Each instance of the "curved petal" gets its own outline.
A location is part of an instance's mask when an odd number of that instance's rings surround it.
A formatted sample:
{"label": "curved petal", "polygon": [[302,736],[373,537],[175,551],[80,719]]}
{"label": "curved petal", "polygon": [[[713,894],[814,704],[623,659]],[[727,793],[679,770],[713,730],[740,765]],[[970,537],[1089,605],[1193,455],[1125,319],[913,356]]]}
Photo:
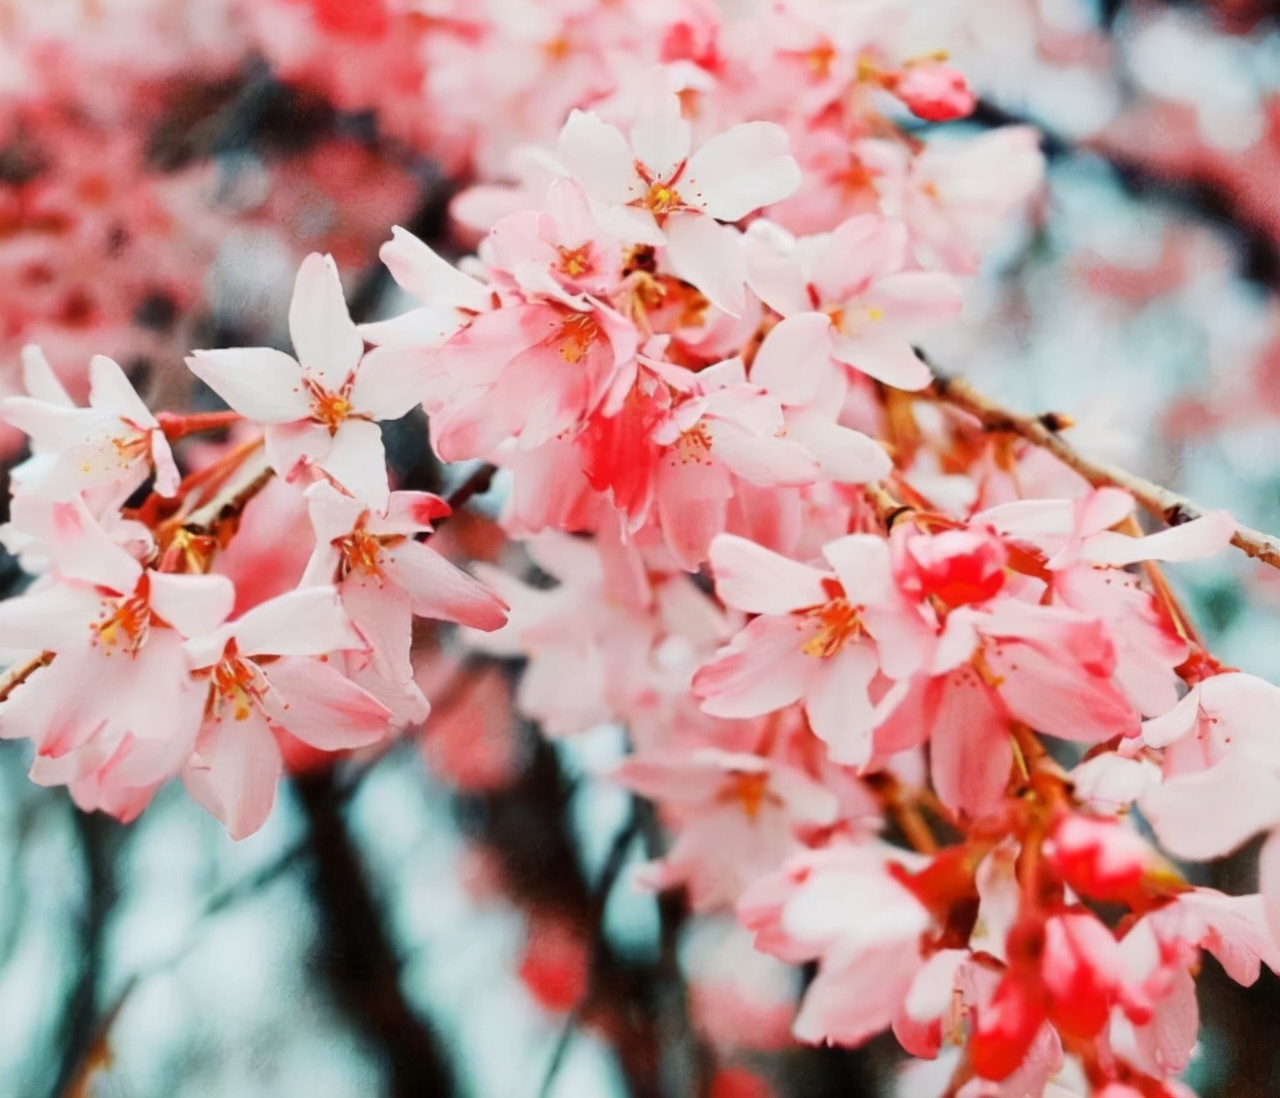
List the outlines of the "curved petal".
{"label": "curved petal", "polygon": [[833,357],[886,384],[908,391],[917,391],[926,387],[932,379],[932,373],[906,340],[890,338],[863,337],[855,338],[836,338],[832,350]]}
{"label": "curved petal", "polygon": [[832,365],[832,325],[825,313],[803,312],[784,319],[771,329],[760,346],[752,363],[750,377],[752,383],[762,386],[784,405],[805,405],[816,398],[828,373],[839,368]]}
{"label": "curved petal", "polygon": [[1168,780],[1142,798],[1140,806],[1164,848],[1176,857],[1197,861],[1206,861],[1230,853],[1256,834],[1280,824],[1280,781],[1272,771],[1239,754],[1231,754],[1215,766],[1205,771]]}
{"label": "curved petal", "polygon": [[303,261],[297,276],[289,313],[290,336],[299,361],[306,372],[321,381],[326,388],[337,390],[359,363],[364,347],[363,340],[349,314],[337,268],[331,256],[312,253]]}
{"label": "curved petal", "polygon": [[698,670],[693,679],[694,694],[701,698],[703,711],[713,716],[734,717],[754,717],[781,709],[803,697],[815,662],[800,649],[804,638],[792,621],[784,618],[760,617],[748,624],[710,663]]}
{"label": "curved petal", "polygon": [[283,767],[281,754],[262,714],[254,708],[245,720],[230,719],[207,724],[198,741],[197,754],[183,774],[184,785],[194,799],[225,824],[232,839],[238,841],[258,831],[271,813]]}
{"label": "curved petal", "polygon": [[815,675],[803,702],[814,734],[825,743],[832,761],[844,765],[859,767],[868,763],[872,755],[872,730],[875,723],[875,709],[868,695],[868,687],[878,671],[878,662],[873,646],[864,642],[847,645],[827,660],[819,673]]}
{"label": "curved petal", "polygon": [[813,282],[824,302],[833,304],[842,302],[861,292],[871,281],[901,270],[906,261],[909,238],[907,227],[901,222],[887,220],[874,214],[861,214],[845,221],[832,232],[814,260]]}
{"label": "curved petal", "polygon": [[186,638],[197,637],[213,631],[221,626],[232,612],[236,596],[235,586],[227,577],[219,575],[190,575],[162,573],[153,571],[148,573],[151,608],[161,619]]}
{"label": "curved petal", "polygon": [[266,348],[235,349],[194,351],[186,360],[187,366],[234,410],[262,424],[284,424],[308,418],[311,413],[311,403],[302,383],[302,370],[295,360],[282,352]]}
{"label": "curved petal", "polygon": [[350,397],[352,407],[358,412],[377,420],[392,420],[400,418],[421,402],[427,366],[423,354],[419,349],[407,348],[381,347],[373,350],[363,358],[357,370]]}
{"label": "curved petal", "polygon": [[[393,228],[393,239],[383,244],[378,255],[398,285],[409,294],[423,302],[434,317],[434,306],[443,305],[481,313],[490,307],[491,290],[485,284],[469,276],[440,256],[424,242],[404,228],[397,226]],[[396,323],[388,320],[387,325]]]}
{"label": "curved petal", "polygon": [[801,175],[797,162],[788,154],[789,140],[786,130],[774,123],[757,121],[740,124],[712,138],[690,158],[684,178],[680,182],[682,198],[720,220],[733,222],[760,208],[782,200],[794,193],[800,184]]}
{"label": "curved petal", "polygon": [[315,463],[338,484],[358,499],[378,510],[384,510],[389,502],[390,489],[385,452],[379,427],[374,423],[365,420],[349,419],[341,424],[334,435],[329,453]]}
{"label": "curved petal", "polygon": [[157,421],[141,399],[119,365],[113,360],[103,355],[94,355],[89,364],[90,390],[90,403],[94,408],[109,411],[128,420],[138,427],[144,429],[155,427]]}
{"label": "curved petal", "polygon": [[823,554],[839,579],[851,604],[864,607],[881,605],[889,602],[895,590],[892,577],[888,542],[883,538],[867,534],[852,534],[828,543],[823,549]]}
{"label": "curved petal", "polygon": [[363,641],[352,625],[335,589],[331,587],[310,587],[295,590],[271,599],[251,609],[229,627],[236,640],[243,655],[309,656],[363,648]]}
{"label": "curved petal", "polygon": [[488,632],[502,627],[507,621],[507,604],[483,584],[452,564],[429,546],[410,539],[394,547],[387,553],[389,577],[410,595],[414,614],[458,623]]}
{"label": "curved petal", "polygon": [[722,534],[712,542],[709,557],[719,598],[728,605],[749,613],[779,615],[825,603],[828,599],[824,584],[825,574],[818,569],[794,561],[736,535]]}
{"label": "curved petal", "polygon": [[269,720],[298,739],[322,751],[334,751],[367,746],[383,738],[390,729],[390,712],[380,701],[345,677],[333,665],[317,659],[285,658],[272,663],[265,671],[272,688],[263,703]]}
{"label": "curved petal", "polygon": [[559,134],[556,156],[561,164],[594,201],[611,204],[624,204],[640,195],[640,181],[634,169],[634,157],[629,143],[617,128],[604,122],[594,113],[574,109]]}
{"label": "curved petal", "polygon": [[630,144],[635,159],[644,164],[656,181],[668,181],[677,168],[688,157],[691,141],[691,126],[683,116],[681,101],[675,93],[662,92],[655,96],[646,98],[637,119],[630,132]]}
{"label": "curved petal", "polygon": [[674,273],[680,278],[692,284],[717,307],[733,316],[740,316],[746,306],[746,264],[742,246],[741,234],[731,227],[721,225],[712,218],[697,214],[684,213],[671,216],[667,223],[668,260]]}

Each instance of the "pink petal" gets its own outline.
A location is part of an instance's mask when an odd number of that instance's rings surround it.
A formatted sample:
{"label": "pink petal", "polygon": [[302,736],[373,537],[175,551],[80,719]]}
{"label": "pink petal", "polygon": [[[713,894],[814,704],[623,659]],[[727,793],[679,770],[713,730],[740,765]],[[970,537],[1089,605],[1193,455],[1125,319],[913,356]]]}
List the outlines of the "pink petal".
{"label": "pink petal", "polygon": [[0,649],[12,652],[69,651],[88,649],[93,637],[89,624],[95,621],[102,605],[100,598],[92,592],[56,585],[0,601]]}
{"label": "pink petal", "polygon": [[343,580],[340,589],[342,602],[353,624],[359,631],[371,650],[373,671],[383,680],[398,687],[407,687],[414,681],[411,657],[413,614],[401,589],[377,576],[354,574]]}
{"label": "pink petal", "polygon": [[630,144],[617,128],[604,122],[594,113],[575,109],[570,114],[559,136],[556,153],[558,160],[594,201],[620,205],[640,196],[640,182],[634,168],[634,158]]}
{"label": "pink petal", "polygon": [[733,222],[760,208],[789,197],[799,186],[801,177],[798,165],[788,153],[789,139],[783,127],[767,122],[748,122],[736,126],[712,138],[690,158],[684,177],[680,181],[680,192],[685,201],[698,206],[718,220]]}
{"label": "pink petal", "polygon": [[832,232],[813,264],[813,282],[825,302],[833,304],[842,303],[863,292],[869,283],[890,273],[900,271],[906,262],[909,236],[906,226],[902,222],[886,220],[874,214],[862,214],[846,220]]}
{"label": "pink petal", "polygon": [[674,93],[662,92],[651,98],[647,97],[642,103],[640,112],[630,132],[630,146],[636,160],[645,165],[655,180],[668,181],[676,169],[688,156],[691,140],[691,126],[683,116],[680,98]]}
{"label": "pink petal", "polygon": [[692,284],[716,306],[733,316],[740,316],[746,306],[745,284],[746,266],[740,234],[732,227],[720,225],[712,218],[697,214],[683,213],[673,215],[667,222],[668,261],[675,275]]}
{"label": "pink petal", "polygon": [[1258,887],[1263,900],[1265,918],[1273,939],[1280,944],[1280,831],[1273,831],[1268,837],[1259,854],[1258,869]]}
{"label": "pink petal", "polygon": [[410,595],[414,614],[458,623],[488,632],[502,627],[507,621],[507,604],[484,585],[455,566],[426,544],[409,540],[387,551],[387,571],[390,578]]}
{"label": "pink petal", "polygon": [[148,573],[151,608],[160,618],[187,638],[197,637],[213,631],[223,624],[232,611],[236,596],[235,587],[231,580],[219,575],[188,575],[153,572]]}
{"label": "pink petal", "polygon": [[753,717],[776,711],[798,700],[804,694],[816,662],[801,650],[803,635],[789,619],[761,617],[748,624],[714,659],[695,674],[693,681],[694,694],[703,699],[701,709],[712,716]]}
{"label": "pink petal", "polygon": [[798,563],[736,535],[722,534],[712,541],[709,557],[719,598],[729,606],[751,613],[779,615],[825,603],[829,599],[823,584],[825,574],[818,569]]}
{"label": "pink petal", "polygon": [[892,460],[881,444],[863,433],[833,422],[820,413],[798,410],[787,415],[787,434],[816,457],[824,474],[833,480],[851,484],[864,484],[884,478],[893,469]]}
{"label": "pink petal", "polygon": [[890,1026],[909,990],[920,960],[916,953],[899,944],[862,952],[845,959],[838,954],[825,960],[807,991],[793,1028],[795,1038],[810,1043],[825,1042],[855,1047]]}
{"label": "pink petal", "polygon": [[784,254],[783,250],[790,238],[776,242],[769,238],[782,231],[768,222],[758,220],[752,223],[745,235],[744,246],[750,287],[766,305],[785,318],[812,308],[807,292],[806,277],[798,260],[791,254]]}
{"label": "pink petal", "polygon": [[825,379],[834,369],[831,360],[832,326],[825,313],[803,312],[783,319],[765,337],[752,363],[750,375],[752,383],[763,387],[784,405],[806,405],[816,397]]}
{"label": "pink petal", "polygon": [[851,605],[865,607],[882,605],[890,601],[895,592],[891,571],[889,547],[885,538],[869,534],[853,534],[830,542],[823,549],[823,554],[840,581]]}
{"label": "pink petal", "polygon": [[119,595],[132,594],[143,571],[137,560],[107,534],[78,494],[70,501],[51,504],[37,497],[18,498],[13,505],[13,516],[30,531],[39,531],[47,542],[55,573],[61,578],[90,583]]}
{"label": "pink petal", "polygon": [[762,434],[750,434],[729,423],[712,420],[708,425],[708,433],[712,440],[712,451],[733,474],[752,484],[768,487],[781,486],[805,486],[813,484],[819,479],[821,471],[816,459],[804,446],[791,439]]}
{"label": "pink petal", "polygon": [[270,814],[283,767],[281,755],[264,717],[255,708],[244,721],[231,719],[208,723],[200,736],[197,756],[183,773],[184,783],[191,797],[226,824],[231,839],[239,841],[259,830]]}
{"label": "pink petal", "polygon": [[1005,714],[993,692],[970,669],[950,673],[934,689],[930,742],[931,771],[934,787],[939,797],[949,808],[977,819],[1000,804],[1012,771],[1013,755]]}
{"label": "pink petal", "polygon": [[367,746],[383,738],[390,729],[390,713],[384,705],[344,676],[333,665],[317,659],[287,658],[272,662],[266,670],[271,689],[264,702],[269,720],[304,742],[322,751],[332,751]]}
{"label": "pink petal", "polygon": [[262,424],[284,424],[308,418],[310,414],[310,398],[303,387],[301,369],[296,361],[279,351],[264,348],[195,351],[185,360],[191,371],[208,385],[236,411]]}
{"label": "pink petal", "polygon": [[273,469],[287,481],[294,481],[304,469],[325,459],[332,449],[333,437],[324,425],[309,418],[293,422],[268,425],[265,434],[265,453]]}
{"label": "pink petal", "polygon": [[229,627],[243,655],[309,656],[362,648],[363,642],[351,624],[335,589],[331,587],[312,587],[295,590],[262,603],[247,612]]}
{"label": "pink petal", "polygon": [[929,368],[917,355],[909,343],[903,339],[860,336],[855,338],[837,336],[832,347],[833,357],[886,384],[908,391],[917,391],[926,387],[933,378]]}
{"label": "pink petal", "polygon": [[1253,836],[1280,823],[1280,781],[1272,771],[1234,752],[1206,771],[1169,779],[1142,798],[1141,807],[1163,847],[1176,857],[1205,862],[1232,852]]}
{"label": "pink petal", "polygon": [[662,460],[656,481],[657,512],[666,544],[681,566],[695,572],[706,558],[712,540],[724,531],[728,501],[733,491],[730,476],[724,467],[716,462],[683,461],[669,454]]}
{"label": "pink petal", "polygon": [[429,307],[440,305],[481,313],[490,307],[491,290],[484,284],[464,273],[436,253],[426,244],[407,230],[397,226],[393,228],[393,239],[383,244],[378,255],[400,287]]}
{"label": "pink petal", "polygon": [[826,744],[831,761],[844,765],[859,767],[869,762],[872,754],[872,730],[875,723],[875,708],[869,699],[868,688],[880,668],[872,645],[855,643],[846,645],[814,675],[804,700],[805,709],[814,733]]}
{"label": "pink petal", "polygon": [[876,281],[861,298],[862,305],[882,311],[885,322],[911,338],[936,328],[952,323],[961,313],[963,305],[963,290],[959,282],[951,276],[940,272],[908,271],[883,277]]}
{"label": "pink petal", "polygon": [[1238,525],[1227,511],[1216,511],[1181,525],[1169,528],[1145,537],[1136,538],[1110,532],[1099,533],[1087,540],[1081,554],[1083,560],[1097,564],[1123,565],[1145,560],[1168,561],[1172,562],[1202,559],[1213,555],[1229,545]]}
{"label": "pink petal", "polygon": [[157,429],[151,432],[151,461],[155,471],[155,489],[158,494],[167,498],[173,497],[179,489],[182,478],[172,454],[172,449],[161,431]]}
{"label": "pink petal", "polygon": [[22,349],[21,353],[23,388],[28,395],[38,401],[66,408],[74,408],[74,403],[49,363],[41,348],[34,344],[27,344]]}
{"label": "pink petal", "polygon": [[141,429],[155,427],[157,421],[138,395],[121,368],[115,361],[103,355],[94,355],[90,362],[89,371],[91,389],[90,402],[94,408],[109,411],[131,422]]}
{"label": "pink petal", "polygon": [[390,488],[385,453],[380,429],[376,424],[365,420],[349,419],[341,424],[333,437],[330,452],[316,464],[339,485],[361,501],[378,510],[385,508],[389,500]]}
{"label": "pink petal", "polygon": [[363,340],[349,314],[337,268],[331,256],[312,253],[305,258],[298,272],[289,313],[290,336],[299,362],[306,373],[320,381],[326,388],[337,390],[357,367],[364,349]]}
{"label": "pink petal", "polygon": [[383,347],[375,349],[363,358],[357,371],[350,398],[352,406],[356,411],[377,420],[392,420],[400,418],[421,402],[425,377],[424,355],[419,349]]}

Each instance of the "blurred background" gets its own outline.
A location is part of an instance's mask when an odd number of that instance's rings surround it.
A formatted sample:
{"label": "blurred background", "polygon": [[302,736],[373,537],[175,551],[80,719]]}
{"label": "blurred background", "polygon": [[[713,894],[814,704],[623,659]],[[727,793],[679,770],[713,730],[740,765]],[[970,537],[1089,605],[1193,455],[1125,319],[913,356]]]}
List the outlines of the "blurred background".
{"label": "blurred background", "polygon": [[[29,745],[0,742],[0,1098],[354,1098],[371,1095],[495,1098],[852,1098],[929,1093],[896,1083],[892,1041],[857,1052],[789,1049],[791,1007],[804,975],[757,954],[730,924],[687,921],[680,897],[656,900],[629,887],[629,868],[661,850],[662,835],[647,808],[594,776],[622,753],[622,733],[610,727],[552,746],[510,714],[511,667],[461,656],[447,642],[423,647],[422,685],[436,707],[426,725],[388,751],[315,772],[300,757],[267,828],[239,845],[175,787],[130,826],[77,811],[66,794],[28,781]],[[179,362],[190,347],[281,344],[296,263],[311,250],[336,256],[358,321],[396,310],[375,253],[397,223],[451,256],[470,248],[448,219],[449,199],[469,180],[502,176],[525,110],[552,136],[575,98],[607,77],[573,68],[572,33],[592,4],[505,0],[0,0],[0,395],[20,391],[19,349],[38,341],[75,396],[84,396],[90,354],[117,357],[154,408],[203,404]],[[1050,181],[1035,227],[1001,244],[969,298],[963,322],[927,348],[937,362],[1019,407],[1072,414],[1075,443],[1270,531],[1280,527],[1280,5],[1266,0],[958,0],[937,6],[938,34],[983,98],[961,135],[1022,119],[1042,127]],[[1269,973],[1249,991],[1209,974],[1203,982],[1205,1029],[1189,1081],[1207,1098],[1275,1098],[1280,992]],[[1175,572],[1218,656],[1274,681],[1280,678],[1280,579],[1235,555]],[[403,486],[446,491],[467,474],[435,466],[420,418],[390,427],[390,454]],[[495,551],[487,496],[446,537],[473,559]],[[1251,884],[1248,851],[1204,879],[1237,892]],[[4,469],[23,457],[23,437],[0,426]],[[10,594],[24,581],[7,557],[0,578]],[[252,506],[286,524],[267,491]]]}

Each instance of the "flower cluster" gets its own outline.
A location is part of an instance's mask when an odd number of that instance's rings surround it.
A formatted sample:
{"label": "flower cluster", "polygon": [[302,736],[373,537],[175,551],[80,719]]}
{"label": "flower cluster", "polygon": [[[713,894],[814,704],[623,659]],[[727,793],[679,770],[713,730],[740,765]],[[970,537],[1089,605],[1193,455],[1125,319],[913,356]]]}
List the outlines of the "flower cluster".
{"label": "flower cluster", "polygon": [[[896,3],[782,3],[724,22],[711,3],[540,4],[523,30],[543,47],[510,72],[501,112],[462,81],[488,81],[510,47],[516,4],[453,5],[421,22],[432,86],[456,82],[461,147],[486,117],[512,128],[465,154],[484,175],[453,207],[477,248],[457,264],[399,227],[380,257],[413,308],[357,327],[331,257],[303,261],[288,318],[294,354],[271,348],[195,350],[186,364],[230,409],[207,416],[152,415],[111,359],[93,359],[88,407],[77,407],[35,348],[25,354],[25,394],[2,402],[0,416],[31,439],[2,540],[37,580],[0,609],[0,643],[15,665],[0,693],[0,735],[33,741],[33,781],[69,786],[78,804],[132,819],[175,776],[239,838],[262,826],[291,751],[343,752],[379,744],[428,715],[411,657],[415,616],[460,624],[472,651],[524,663],[514,704],[549,736],[572,736],[609,721],[626,728],[631,751],[613,778],[658,806],[673,843],[638,879],[651,890],[682,888],[699,915],[733,912],[762,954],[815,968],[792,1029],[799,1040],[857,1045],[890,1027],[907,1053],[944,1064],[951,1096],[1178,1098],[1197,1032],[1193,975],[1207,950],[1242,984],[1280,965],[1280,837],[1264,848],[1261,895],[1231,896],[1193,885],[1130,822],[1136,804],[1168,856],[1208,860],[1280,825],[1280,689],[1220,665],[1205,651],[1160,568],[1217,553],[1238,533],[1219,511],[1143,536],[1130,492],[1088,482],[1030,442],[951,403],[920,350],[943,345],[984,253],[1034,208],[1044,167],[1033,132],[1017,126],[946,144],[920,138],[919,125],[964,118],[976,103],[966,82]],[[429,541],[449,504],[392,482],[380,427],[422,406],[441,462],[479,462],[503,471],[505,564],[455,568]],[[389,6],[291,2],[262,5],[263,17],[304,20],[320,40],[384,41],[393,31]],[[231,425],[230,440],[201,448],[188,435]],[[503,174],[489,162],[510,136],[520,148]],[[518,542],[543,576],[522,578]],[[250,566],[234,556],[255,535]]]}

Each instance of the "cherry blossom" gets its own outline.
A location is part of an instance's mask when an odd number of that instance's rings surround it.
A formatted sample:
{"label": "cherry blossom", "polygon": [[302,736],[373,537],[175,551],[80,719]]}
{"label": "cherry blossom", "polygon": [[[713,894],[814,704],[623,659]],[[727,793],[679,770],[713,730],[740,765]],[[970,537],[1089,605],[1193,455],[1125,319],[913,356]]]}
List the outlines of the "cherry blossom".
{"label": "cherry blossom", "polygon": [[179,476],[168,441],[159,423],[138,396],[118,364],[103,355],[94,356],[89,365],[90,389],[89,408],[77,408],[38,347],[30,346],[23,350],[23,376],[28,395],[9,397],[0,403],[0,417],[30,435],[33,456],[14,470],[14,478],[29,490],[53,499],[67,499],[81,492],[108,488],[113,497],[126,498],[154,472],[157,492],[170,497],[178,490]]}
{"label": "cherry blossom", "polygon": [[269,600],[238,618],[188,642],[187,650],[195,676],[207,682],[204,720],[183,777],[190,795],[226,824],[230,837],[241,840],[261,827],[271,809],[284,762],[273,731],[278,729],[324,752],[370,745],[388,734],[391,714],[385,706],[319,657],[364,647],[365,641],[352,625],[333,586],[305,587]]}
{"label": "cherry blossom", "polygon": [[597,216],[604,227],[626,243],[665,245],[675,272],[695,285],[715,303],[733,314],[744,307],[745,268],[739,238],[716,222],[736,222],[762,207],[786,198],[799,185],[799,168],[787,152],[788,138],[784,129],[768,122],[746,122],[714,136],[690,156],[693,135],[676,96],[660,93],[644,103],[628,137],[593,112],[573,111],[560,135],[555,153],[566,171],[600,207]]}
{"label": "cherry blossom", "polygon": [[820,390],[827,372],[849,366],[899,389],[921,389],[932,376],[912,346],[922,334],[953,321],[962,305],[959,285],[946,274],[908,268],[908,233],[904,225],[867,214],[846,221],[830,233],[796,240],[775,226],[759,222],[746,237],[750,286],[783,319],[770,331],[758,353],[751,376],[789,404],[807,404]]}
{"label": "cherry blossom", "polygon": [[422,365],[418,357],[389,346],[364,354],[364,342],[348,313],[333,258],[312,253],[299,270],[289,316],[291,336],[298,359],[268,348],[195,351],[187,360],[190,369],[238,412],[267,425],[266,446],[272,466],[286,478],[296,477],[305,467],[318,470],[347,492],[375,507],[385,507],[389,493],[384,451],[377,421],[400,418],[421,400]]}

